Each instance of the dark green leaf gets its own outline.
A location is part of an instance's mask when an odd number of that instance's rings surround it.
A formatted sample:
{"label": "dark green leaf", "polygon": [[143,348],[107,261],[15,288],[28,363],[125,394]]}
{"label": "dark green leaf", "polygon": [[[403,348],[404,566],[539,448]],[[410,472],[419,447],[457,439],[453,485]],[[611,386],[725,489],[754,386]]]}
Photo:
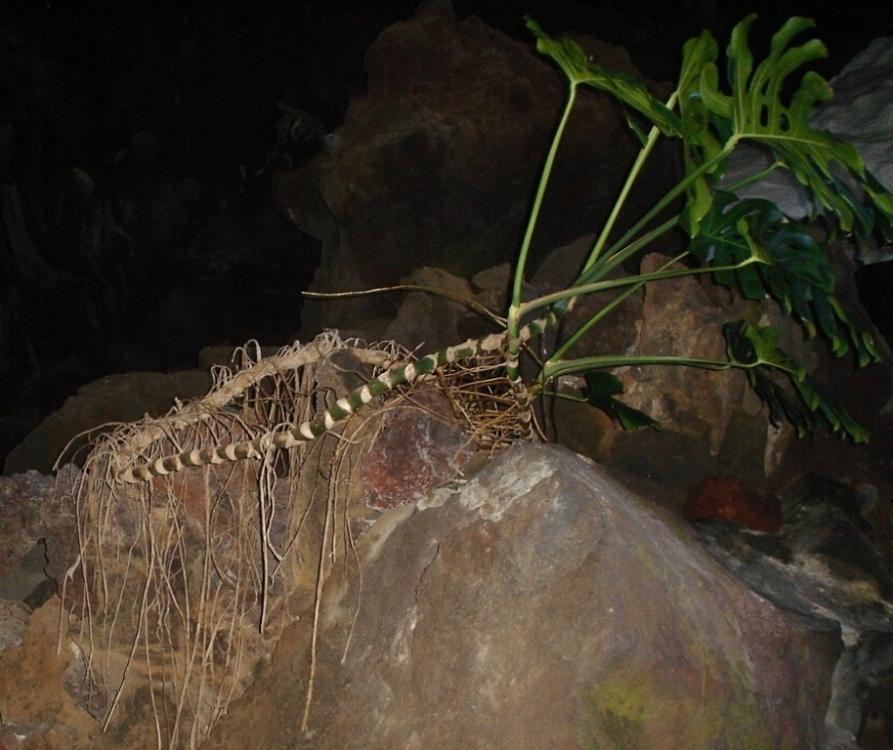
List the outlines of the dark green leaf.
{"label": "dark green leaf", "polygon": [[[771,422],[777,425],[786,418],[801,436],[817,428],[817,413],[821,415],[834,431],[847,435],[856,443],[868,442],[869,433],[854,420],[805,370],[801,364],[778,346],[778,333],[770,327],[759,328],[741,322],[728,324],[724,328],[730,361],[748,366],[747,375],[753,389],[769,408]],[[781,377],[788,381],[788,388],[778,381]],[[799,399],[790,392],[791,386]]]}
{"label": "dark green leaf", "polygon": [[620,380],[612,374],[604,371],[590,371],[585,374],[586,386],[584,393],[589,403],[603,411],[620,424],[625,431],[642,427],[658,427],[657,423],[646,414],[627,405],[612,397],[623,393],[623,386]]}
{"label": "dark green leaf", "polygon": [[692,239],[690,250],[704,266],[736,265],[752,257],[759,261],[734,271],[716,272],[714,277],[717,282],[729,286],[737,286],[747,299],[758,300],[769,294],[779,301],[787,312],[796,315],[811,336],[819,329],[828,339],[835,356],[846,354],[852,342],[860,365],[879,360],[870,332],[856,321],[834,297],[834,275],[825,249],[816,242],[801,224],[785,217],[772,202],[764,199],[738,199],[731,193],[717,190],[710,210],[702,219],[699,234]]}
{"label": "dark green leaf", "polygon": [[743,322],[725,324],[723,329],[727,342],[727,354],[732,361],[740,364],[758,366],[767,366],[784,371],[796,379],[803,379],[806,375],[805,370],[797,360],[778,347],[778,333],[772,326],[757,327]]}
{"label": "dark green leaf", "polygon": [[749,375],[754,391],[768,407],[771,421],[773,425],[778,426],[786,420],[794,427],[799,437],[803,437],[817,428],[817,421],[813,412],[806,408],[803,402],[794,398],[788,390],[777,383],[765,371],[757,369],[750,372]]}

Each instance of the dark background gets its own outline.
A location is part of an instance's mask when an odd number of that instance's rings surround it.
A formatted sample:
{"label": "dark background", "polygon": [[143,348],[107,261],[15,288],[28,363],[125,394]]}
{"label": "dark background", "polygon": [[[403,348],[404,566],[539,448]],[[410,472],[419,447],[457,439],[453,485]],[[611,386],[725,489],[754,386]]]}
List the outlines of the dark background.
{"label": "dark background", "polygon": [[[288,2],[89,2],[54,3],[14,1],[3,26],[22,43],[35,46],[47,65],[46,74],[59,116],[66,118],[66,142],[73,155],[89,168],[103,165],[136,131],[151,129],[161,137],[166,156],[175,170],[213,174],[221,179],[238,180],[237,165],[261,161],[279,112],[274,102],[284,98],[317,115],[331,131],[340,124],[349,96],[364,90],[363,54],[384,27],[413,15],[417,0],[355,3],[332,0],[292,0]],[[528,38],[521,18],[528,12],[554,35],[568,30],[589,34],[626,47],[646,77],[673,80],[682,42],[707,27],[722,41],[733,24],[749,12],[758,12],[761,20],[754,34],[765,37],[791,15],[809,15],[817,21],[817,35],[829,45],[831,55],[819,71],[831,75],[875,37],[893,33],[893,14],[881,4],[842,2],[824,5],[779,0],[775,2],[676,2],[662,3],[513,0],[505,2],[455,0],[457,17],[474,14],[513,37]]]}

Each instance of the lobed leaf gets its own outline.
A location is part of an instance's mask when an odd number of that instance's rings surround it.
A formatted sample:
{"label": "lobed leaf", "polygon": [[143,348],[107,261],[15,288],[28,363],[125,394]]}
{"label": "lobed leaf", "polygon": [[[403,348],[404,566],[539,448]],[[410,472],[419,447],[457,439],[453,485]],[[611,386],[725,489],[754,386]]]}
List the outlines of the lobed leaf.
{"label": "lobed leaf", "polygon": [[843,356],[853,345],[860,366],[880,360],[871,332],[859,324],[834,297],[834,275],[824,248],[815,241],[802,224],[786,218],[772,202],[764,199],[739,199],[732,193],[717,190],[710,210],[702,219],[699,234],[691,241],[690,249],[703,265],[734,265],[752,257],[756,262],[733,271],[718,271],[714,275],[716,281],[730,287],[737,287],[746,298],[760,301],[767,293],[779,301],[787,312],[796,316],[812,337],[820,330],[829,341],[835,356]]}
{"label": "lobed leaf", "polygon": [[[729,359],[738,366],[745,366],[749,381],[754,391],[767,405],[772,423],[777,425],[787,419],[801,436],[818,428],[818,414],[831,426],[832,430],[848,436],[857,444],[869,441],[870,434],[860,425],[809,375],[798,361],[778,347],[778,333],[771,327],[757,327],[741,322],[727,324],[724,328]],[[798,399],[776,379],[779,373],[787,378]]]}
{"label": "lobed leaf", "polygon": [[526,25],[536,38],[537,50],[557,63],[573,86],[581,84],[612,94],[621,104],[637,111],[666,135],[681,135],[681,124],[679,118],[659,100],[651,95],[643,81],[630,74],[608,70],[593,62],[574,40],[567,38],[556,40],[544,32],[538,23],[527,17]]}
{"label": "lobed leaf", "polygon": [[686,173],[691,175],[704,165],[711,165],[694,179],[687,189],[687,200],[684,223],[691,237],[698,235],[701,220],[710,209],[714,197],[710,177],[723,169],[723,145],[726,139],[718,137],[712,124],[710,111],[705,104],[699,86],[702,69],[715,61],[718,53],[716,42],[709,32],[705,31],[700,36],[691,39],[683,46],[683,60],[677,87],[683,136],[683,156]]}
{"label": "lobed leaf", "polygon": [[[888,239],[893,218],[893,199],[866,169],[860,155],[854,147],[825,131],[818,131],[810,125],[809,118],[816,104],[832,97],[831,86],[814,71],[806,72],[787,104],[782,99],[788,77],[803,66],[828,54],[825,45],[815,38],[797,46],[790,46],[794,38],[814,25],[810,19],[796,17],[789,19],[772,38],[768,56],[756,66],[748,45],[748,34],[757,15],[751,14],[734,28],[727,51],[727,77],[731,92],[727,93],[720,89],[716,46],[697,39],[685,44],[688,55],[683,64],[682,91],[684,133],[689,140],[686,147],[687,167],[690,171],[743,140],[753,141],[771,150],[775,156],[813,196],[819,210],[832,215],[844,231],[853,233],[863,247],[875,230]],[[705,214],[703,195],[696,195],[692,227],[697,232],[699,218]],[[700,121],[707,123],[700,132],[693,129]],[[710,116],[696,112],[701,106]]]}

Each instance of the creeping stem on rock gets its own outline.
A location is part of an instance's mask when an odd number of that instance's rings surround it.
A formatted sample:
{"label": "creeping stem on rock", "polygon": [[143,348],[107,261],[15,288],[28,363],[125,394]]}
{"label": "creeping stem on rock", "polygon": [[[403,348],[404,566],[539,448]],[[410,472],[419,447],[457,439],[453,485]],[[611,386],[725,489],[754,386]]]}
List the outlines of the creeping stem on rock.
{"label": "creeping stem on rock", "polygon": [[[446,365],[467,360],[484,353],[500,352],[506,354],[506,333],[495,333],[479,339],[472,339],[427,355],[413,362],[394,365],[366,383],[345,395],[315,418],[304,422],[294,428],[268,431],[250,440],[181,452],[129,467],[117,475],[120,481],[134,483],[177,472],[187,468],[251,459],[258,459],[275,449],[286,449],[314,440],[332,429],[354,412],[377,397],[404,383],[409,383]],[[522,344],[540,334],[558,319],[551,313],[529,323],[521,329],[519,339]],[[512,385],[521,411],[521,419],[527,433],[531,419],[526,386],[518,379],[523,395]]]}

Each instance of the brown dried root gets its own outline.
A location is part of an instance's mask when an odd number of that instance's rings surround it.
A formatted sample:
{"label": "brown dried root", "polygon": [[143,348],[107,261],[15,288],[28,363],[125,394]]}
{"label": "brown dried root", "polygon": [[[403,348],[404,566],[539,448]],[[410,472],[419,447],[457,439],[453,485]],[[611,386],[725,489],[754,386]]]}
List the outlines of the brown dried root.
{"label": "brown dried root", "polygon": [[[348,514],[352,468],[371,445],[382,422],[372,419],[381,410],[412,402],[414,389],[428,383],[447,397],[454,418],[464,425],[473,444],[491,450],[507,445],[522,431],[499,354],[483,354],[469,364],[455,363],[389,393],[385,404],[370,404],[315,441],[263,455],[261,460],[198,468],[132,485],[115,481],[122,467],[137,459],[147,462],[168,454],[248,439],[273,429],[295,427],[332,405],[343,390],[373,377],[397,361],[411,360],[409,353],[392,344],[365,346],[329,331],[307,345],[287,347],[273,357],[261,358],[258,347],[240,349],[241,369],[217,368],[209,395],[190,404],[179,404],[163,417],[121,426],[95,439],[79,485],[73,489],[80,559],[63,582],[63,599],[92,677],[110,698],[102,725],[109,728],[119,708],[142,685],[148,686],[158,748],[198,747],[234,698],[244,691],[261,659],[308,599],[313,616],[310,672],[301,726],[308,726],[313,696],[323,585],[342,550],[358,563]],[[344,358],[351,359],[357,372],[345,369]]]}

